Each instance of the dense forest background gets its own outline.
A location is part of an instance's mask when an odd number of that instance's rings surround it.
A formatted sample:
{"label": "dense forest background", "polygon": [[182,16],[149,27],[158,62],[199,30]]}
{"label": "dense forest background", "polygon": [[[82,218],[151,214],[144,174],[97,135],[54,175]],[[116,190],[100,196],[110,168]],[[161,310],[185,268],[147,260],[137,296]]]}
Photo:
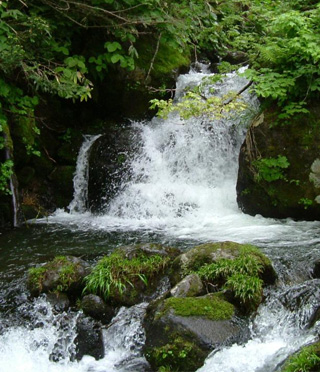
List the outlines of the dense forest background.
{"label": "dense forest background", "polygon": [[291,120],[314,114],[313,105],[319,99],[320,83],[320,1],[300,0],[281,1],[231,0],[186,1],[166,0],[71,0],[12,0],[0,2],[0,215],[1,225],[12,222],[11,202],[12,184],[17,184],[25,218],[34,217],[68,205],[72,195],[72,181],[77,153],[84,133],[106,132],[115,126],[124,124],[128,118],[140,119],[151,114],[149,100],[156,98],[169,98],[173,95],[174,80],[177,74],[186,70],[193,61],[208,61],[220,73],[234,70],[243,65],[249,65],[246,75],[252,83],[251,87],[261,99],[263,109],[272,107],[277,113],[272,125],[283,127],[290,124]]}

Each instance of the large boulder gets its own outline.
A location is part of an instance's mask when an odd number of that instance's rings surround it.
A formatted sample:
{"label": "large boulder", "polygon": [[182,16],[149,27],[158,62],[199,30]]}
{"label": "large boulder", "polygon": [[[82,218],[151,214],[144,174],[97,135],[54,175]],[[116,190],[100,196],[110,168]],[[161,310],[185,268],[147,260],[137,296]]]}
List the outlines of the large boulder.
{"label": "large boulder", "polygon": [[102,258],[93,269],[92,273],[86,278],[86,283],[85,292],[90,293],[97,294],[105,300],[115,306],[130,306],[145,301],[149,300],[159,295],[159,288],[163,291],[168,289],[164,284],[168,282],[167,277],[167,273],[172,260],[181,252],[177,249],[166,247],[156,244],[142,244],[138,245],[120,247],[108,256]]}
{"label": "large boulder", "polygon": [[186,371],[194,371],[200,367],[211,350],[221,346],[227,345],[240,340],[241,334],[241,328],[235,320],[234,315],[235,311],[234,306],[227,301],[221,293],[216,293],[201,297],[173,297],[160,299],[150,304],[145,318],[144,325],[146,333],[145,354],[147,359],[155,371],[164,368],[165,370]]}
{"label": "large boulder", "polygon": [[95,141],[91,148],[89,160],[88,204],[89,209],[95,213],[103,212],[109,203],[121,189],[121,185],[125,184],[125,181],[130,179],[130,161],[134,153],[139,142],[138,137],[140,132],[135,128],[129,125],[124,127],[110,128],[107,134],[102,136]]}
{"label": "large boulder", "polygon": [[320,156],[319,152],[320,132],[320,107],[318,102],[311,107],[309,116],[297,117],[284,124],[280,123],[278,110],[273,108],[266,110],[253,120],[241,149],[239,159],[239,169],[237,187],[237,200],[240,207],[244,212],[253,215],[260,214],[266,217],[283,218],[291,217],[296,219],[319,220],[320,216]]}
{"label": "large boulder", "polygon": [[251,256],[260,264],[262,265],[262,270],[260,274],[262,280],[267,284],[273,284],[277,278],[271,262],[257,247],[247,244],[241,244],[229,241],[221,242],[206,243],[195,247],[178,256],[174,261],[172,265],[171,276],[170,276],[172,284],[176,284],[181,280],[189,273],[196,271],[206,264],[210,264],[218,261],[222,259],[226,259],[233,260],[242,255]]}

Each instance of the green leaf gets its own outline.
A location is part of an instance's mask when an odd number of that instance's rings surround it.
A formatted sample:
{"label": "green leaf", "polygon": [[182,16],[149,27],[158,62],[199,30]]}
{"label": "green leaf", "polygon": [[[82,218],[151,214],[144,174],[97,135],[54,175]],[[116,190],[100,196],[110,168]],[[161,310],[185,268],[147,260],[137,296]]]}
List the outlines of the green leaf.
{"label": "green leaf", "polygon": [[108,52],[110,52],[111,53],[116,51],[117,50],[122,50],[122,46],[117,42],[106,42],[104,46],[106,49],[107,47]]}

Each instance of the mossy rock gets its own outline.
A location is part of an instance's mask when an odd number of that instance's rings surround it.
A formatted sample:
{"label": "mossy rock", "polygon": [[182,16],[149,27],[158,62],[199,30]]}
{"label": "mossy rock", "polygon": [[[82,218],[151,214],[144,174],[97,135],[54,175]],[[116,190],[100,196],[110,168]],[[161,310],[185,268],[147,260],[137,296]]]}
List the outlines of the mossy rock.
{"label": "mossy rock", "polygon": [[270,284],[274,283],[276,279],[276,275],[271,262],[258,248],[252,245],[235,243],[236,242],[225,241],[227,242],[220,242],[208,243],[197,246],[182,254],[175,259],[172,266],[171,277],[172,283],[175,284],[181,280],[186,275],[191,272],[196,271],[202,267],[203,265],[212,263],[222,259],[228,259],[233,260],[242,255],[248,255],[254,257],[263,267],[261,274],[261,278],[266,284]]}
{"label": "mossy rock", "polygon": [[88,275],[90,271],[90,267],[88,263],[79,258],[71,256],[58,256],[52,261],[42,266],[30,269],[27,282],[29,290],[34,297],[41,293],[52,292],[56,291],[61,292],[66,292],[72,294],[81,292],[84,286],[84,282],[83,281],[84,277]]}
{"label": "mossy rock", "polygon": [[234,319],[235,307],[226,300],[222,293],[215,293],[203,297],[165,298],[160,299],[149,305],[144,323],[146,333],[145,354],[147,359],[154,370],[158,370],[162,369],[172,371],[194,371],[201,366],[209,353],[214,349],[220,346],[228,345],[239,340],[241,336],[241,329]]}
{"label": "mossy rock", "polygon": [[[253,215],[259,214],[266,217],[279,218],[286,218],[291,217],[295,219],[320,220],[320,197],[319,168],[320,162],[319,158],[320,142],[320,107],[319,102],[315,101],[308,107],[310,114],[302,116],[298,115],[289,122],[282,123],[279,118],[280,110],[276,107],[269,107],[252,121],[245,140],[240,150],[238,179],[236,188],[238,205],[246,213]],[[287,161],[288,166],[284,168],[271,167],[266,173],[278,171],[278,177],[262,177],[258,165],[263,161],[267,161],[271,159],[279,159],[279,156]]]}
{"label": "mossy rock", "polygon": [[315,343],[304,347],[299,351],[288,358],[282,367],[280,372],[297,372],[295,371],[313,372],[320,371],[320,341]]}
{"label": "mossy rock", "polygon": [[86,292],[99,295],[106,301],[110,302],[116,306],[123,305],[131,306],[145,300],[151,299],[158,288],[161,280],[166,277],[171,259],[177,255],[179,251],[175,249],[161,246],[156,244],[142,244],[140,245],[120,247],[111,254],[102,258],[97,264],[90,275],[86,279]]}

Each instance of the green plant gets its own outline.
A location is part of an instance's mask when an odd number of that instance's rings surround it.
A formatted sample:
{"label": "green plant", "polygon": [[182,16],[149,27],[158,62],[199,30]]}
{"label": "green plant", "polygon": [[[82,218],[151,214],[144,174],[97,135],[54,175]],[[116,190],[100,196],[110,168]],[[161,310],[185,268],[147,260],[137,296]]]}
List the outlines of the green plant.
{"label": "green plant", "polygon": [[288,168],[290,164],[286,156],[281,156],[279,155],[275,158],[263,158],[256,160],[252,162],[253,166],[257,169],[257,173],[255,177],[257,181],[264,181],[271,182],[279,180],[287,180],[284,174],[284,170]]}
{"label": "green plant", "polygon": [[102,258],[97,264],[91,273],[85,278],[86,284],[84,291],[85,292],[100,294],[105,300],[117,293],[121,295],[127,288],[127,286],[134,288],[137,280],[148,286],[149,280],[165,268],[170,258],[157,255],[148,256],[142,253],[137,256],[130,259],[126,258],[124,254],[120,251],[116,251],[109,256]]}
{"label": "green plant", "polygon": [[243,251],[236,259],[220,259],[213,263],[202,266],[197,272],[200,277],[207,282],[226,291],[231,291],[235,298],[237,298],[240,302],[250,309],[253,309],[257,307],[261,301],[263,281],[259,276],[262,272],[263,268],[262,262],[255,256],[246,254]]}
{"label": "green plant", "polygon": [[285,364],[281,372],[311,372],[318,371],[320,367],[319,344],[305,347],[299,352],[290,357]]}
{"label": "green plant", "polygon": [[302,198],[298,201],[298,205],[299,204],[303,205],[304,209],[308,209],[313,203],[314,202],[310,199],[308,198]]}

